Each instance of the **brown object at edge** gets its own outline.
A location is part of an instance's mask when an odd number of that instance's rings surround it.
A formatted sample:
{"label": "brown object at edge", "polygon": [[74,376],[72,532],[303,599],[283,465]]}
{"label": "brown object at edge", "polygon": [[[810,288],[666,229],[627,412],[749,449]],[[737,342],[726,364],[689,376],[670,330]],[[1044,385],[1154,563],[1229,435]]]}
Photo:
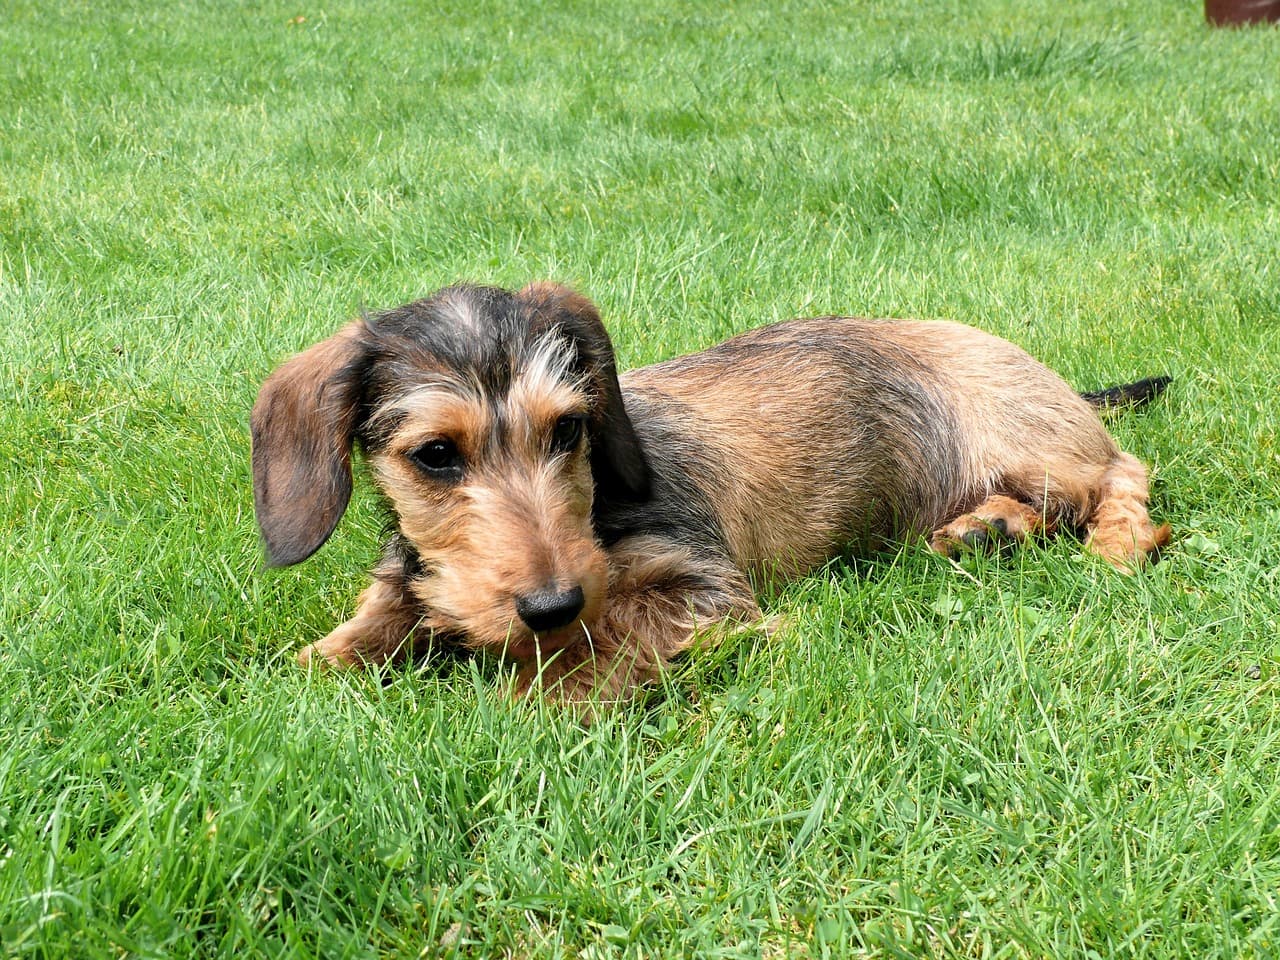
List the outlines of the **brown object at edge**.
{"label": "brown object at edge", "polygon": [[1205,0],[1205,19],[1211,26],[1235,26],[1280,21],[1280,0]]}

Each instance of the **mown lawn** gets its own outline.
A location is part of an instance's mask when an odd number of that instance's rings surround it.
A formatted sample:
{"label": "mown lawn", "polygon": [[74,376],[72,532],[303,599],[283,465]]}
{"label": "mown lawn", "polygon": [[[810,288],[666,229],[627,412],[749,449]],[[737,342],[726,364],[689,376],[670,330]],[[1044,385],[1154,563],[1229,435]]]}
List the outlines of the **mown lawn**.
{"label": "mown lawn", "polygon": [[[727,956],[1148,957],[1270,956],[1280,952],[1280,67],[1280,30],[1210,31],[1193,0],[937,0],[908,4],[456,2],[411,8],[391,3],[11,3],[0,14],[0,514],[5,544],[0,559],[0,954],[18,957]],[[601,304],[625,367],[673,355],[776,318],[825,312],[958,318],[1019,341],[1084,389],[1167,371],[1176,383],[1152,409],[1113,422],[1122,443],[1155,467],[1153,512],[1177,531],[1163,564],[1136,578],[1117,575],[1067,540],[954,566],[917,546],[832,567],[767,598],[790,626],[772,641],[749,637],[692,658],[648,701],[585,730],[557,712],[506,700],[501,665],[476,661],[395,669],[386,676],[304,676],[292,654],[348,613],[376,553],[381,522],[367,486],[325,550],[297,569],[263,571],[248,476],[247,409],[272,365],[364,309],[388,307],[461,278],[517,286],[539,277],[573,282]]]}

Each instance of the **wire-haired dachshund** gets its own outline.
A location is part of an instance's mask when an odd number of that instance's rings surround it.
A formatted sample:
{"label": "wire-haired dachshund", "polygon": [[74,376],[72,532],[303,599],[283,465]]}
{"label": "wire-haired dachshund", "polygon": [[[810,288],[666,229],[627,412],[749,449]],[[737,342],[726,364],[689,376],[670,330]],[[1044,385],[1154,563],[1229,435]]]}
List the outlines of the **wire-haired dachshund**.
{"label": "wire-haired dachshund", "polygon": [[351,451],[358,444],[394,516],[395,530],[353,617],[299,654],[302,663],[379,664],[420,646],[498,650],[520,663],[519,685],[582,704],[626,700],[698,636],[761,618],[751,583],[803,575],[837,555],[923,535],[946,555],[1069,527],[1085,535],[1085,548],[1125,571],[1138,567],[1170,537],[1147,516],[1147,470],[1114,443],[1097,414],[1101,404],[1146,399],[1163,389],[1165,377],[1082,397],[1021,348],[959,323],[823,318],[787,321],[749,331],[707,350],[618,375],[610,339],[592,302],[564,286],[538,282],[517,292],[465,284],[351,324],[277,368],[262,388],[252,415],[254,502],[270,565],[302,562],[327,540],[345,509],[352,489]]}

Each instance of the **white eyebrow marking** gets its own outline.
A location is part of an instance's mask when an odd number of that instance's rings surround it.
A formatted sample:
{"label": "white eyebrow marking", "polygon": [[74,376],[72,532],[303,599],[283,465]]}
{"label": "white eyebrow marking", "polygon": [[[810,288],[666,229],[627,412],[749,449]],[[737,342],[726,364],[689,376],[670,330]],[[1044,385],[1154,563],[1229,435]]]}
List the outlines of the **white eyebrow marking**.
{"label": "white eyebrow marking", "polygon": [[523,365],[516,373],[506,400],[506,419],[513,427],[522,426],[522,442],[539,444],[545,438],[542,432],[548,429],[554,420],[564,415],[587,412],[590,402],[587,382],[572,368],[578,354],[573,342],[554,334],[538,342],[524,359]]}
{"label": "white eyebrow marking", "polygon": [[459,401],[475,401],[477,390],[460,378],[442,376],[437,379],[415,385],[406,391],[386,400],[371,413],[368,423],[375,424],[387,417],[399,414],[412,414],[428,418],[445,408],[453,406]]}
{"label": "white eyebrow marking", "polygon": [[580,378],[571,374],[571,367],[577,357],[576,346],[570,341],[558,336],[549,336],[539,341],[527,359],[517,378],[517,383],[530,392],[546,394],[560,387],[581,388]]}

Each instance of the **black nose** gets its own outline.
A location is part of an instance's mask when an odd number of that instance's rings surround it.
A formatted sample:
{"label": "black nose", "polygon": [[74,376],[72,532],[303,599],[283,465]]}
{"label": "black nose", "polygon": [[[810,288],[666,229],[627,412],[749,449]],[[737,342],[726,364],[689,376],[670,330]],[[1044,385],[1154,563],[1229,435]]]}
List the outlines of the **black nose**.
{"label": "black nose", "polygon": [[585,600],[581,585],[567,590],[548,589],[518,597],[515,603],[517,613],[529,628],[538,633],[554,630],[572,623],[582,611]]}

